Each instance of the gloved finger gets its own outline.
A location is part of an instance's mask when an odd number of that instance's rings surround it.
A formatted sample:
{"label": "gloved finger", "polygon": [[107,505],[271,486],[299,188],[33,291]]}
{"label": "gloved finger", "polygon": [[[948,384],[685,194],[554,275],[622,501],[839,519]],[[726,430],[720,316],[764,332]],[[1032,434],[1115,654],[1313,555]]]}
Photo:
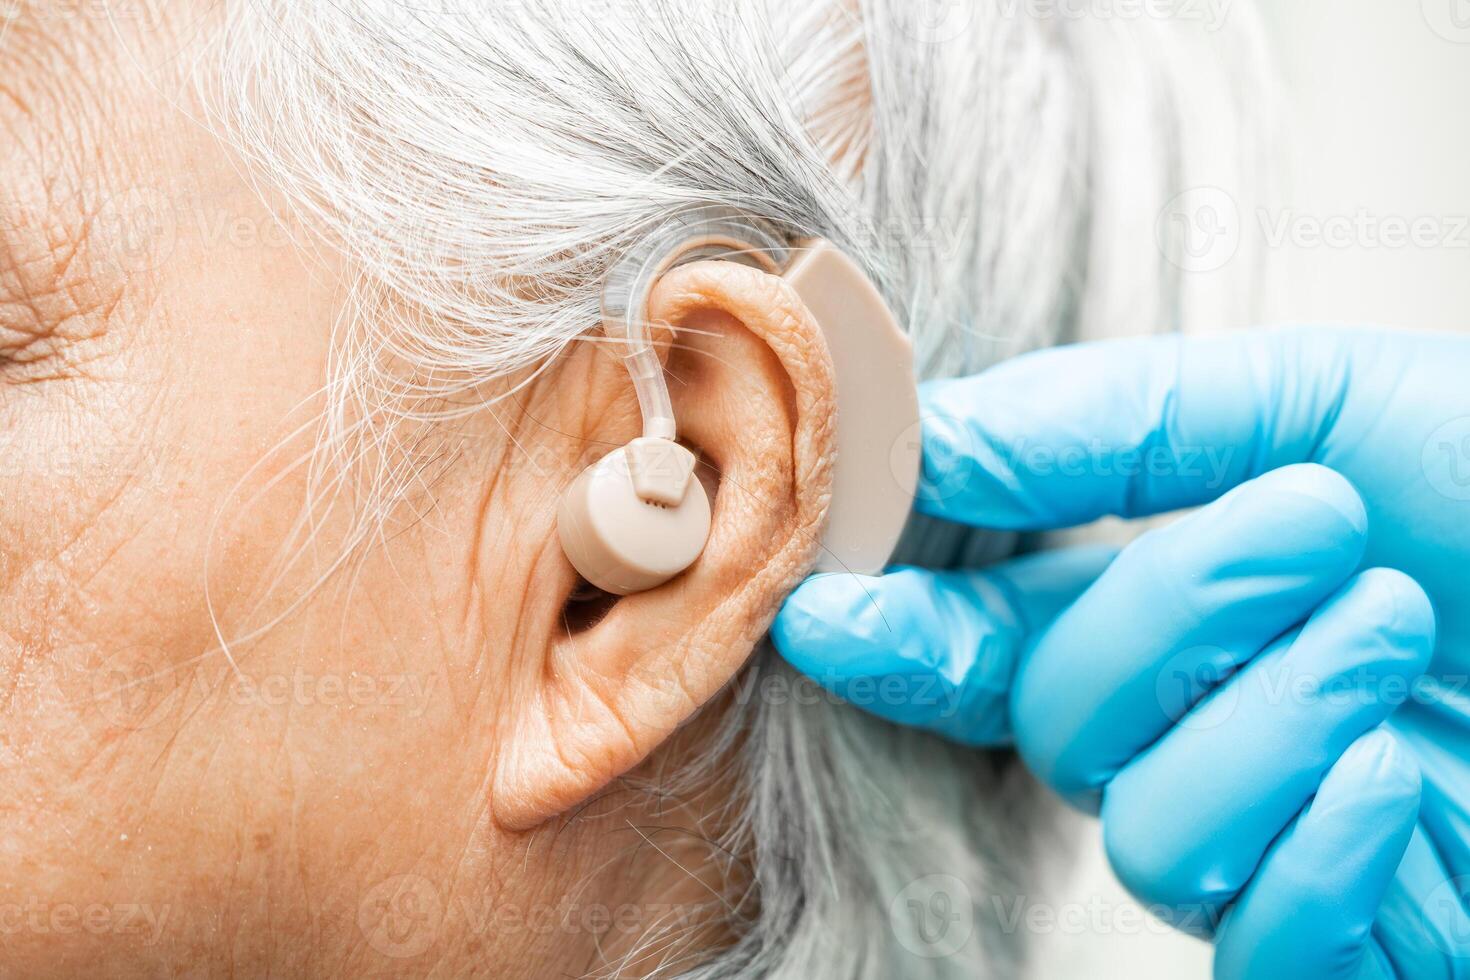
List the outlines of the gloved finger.
{"label": "gloved finger", "polygon": [[1102,814],[1106,851],[1121,881],[1144,900],[1178,908],[1223,909],[1252,878],[1263,855],[1315,792],[1325,773],[1358,738],[1380,725],[1407,697],[1431,659],[1435,637],[1435,617],[1426,593],[1404,573],[1381,568],[1364,571],[1318,609],[1301,629],[1239,671],[1117,775],[1105,789]]}
{"label": "gloved finger", "polygon": [[1440,851],[1440,840],[1427,830],[1422,819],[1433,805],[1426,799],[1421,802],[1421,817],[1380,907],[1374,934],[1386,960],[1392,964],[1394,980],[1447,980],[1464,977],[1470,965],[1470,879],[1446,866]]}
{"label": "gloved finger", "polygon": [[1419,772],[1411,753],[1398,744],[1387,730],[1379,728],[1357,740],[1330,769],[1313,799],[1266,855],[1251,882],[1224,919],[1216,938],[1215,980],[1253,980],[1288,976],[1296,980],[1396,980],[1393,967],[1372,937],[1372,927],[1412,835],[1419,808]]}
{"label": "gloved finger", "polygon": [[1278,466],[1314,461],[1343,398],[1355,344],[1350,334],[1296,331],[1252,331],[1211,338],[1154,337],[1083,344],[1023,354],[973,377],[930,382],[921,387],[923,468],[915,507],[927,514],[970,525],[1009,529],[1047,529],[1084,524],[1108,514],[1134,518],[1203,504],[1247,480]]}
{"label": "gloved finger", "polygon": [[1017,659],[1032,637],[1093,582],[1114,557],[1113,548],[1085,547],[1021,557],[984,570],[935,571],[901,567],[881,576],[823,575],[809,579],[787,599],[770,630],[775,647],[791,664],[846,700],[891,721],[933,731],[964,744],[993,746],[1009,742],[1008,696]]}
{"label": "gloved finger", "polygon": [[1308,465],[1282,468],[1250,482],[1223,499],[1132,542],[1092,588],[1063,613],[1035,645],[1018,672],[1011,705],[1019,749],[1034,772],[1075,805],[1094,810],[1100,789],[1127,763],[1166,732],[1208,690],[1313,611],[1356,571],[1366,540],[1366,516],[1361,500],[1345,479],[1322,467]]}
{"label": "gloved finger", "polygon": [[1470,875],[1470,799],[1463,789],[1470,784],[1470,700],[1465,689],[1466,679],[1458,670],[1436,670],[1434,680],[1420,689],[1418,697],[1395,716],[1396,735],[1414,755],[1423,776],[1423,815],[1420,821],[1446,866],[1459,875]]}

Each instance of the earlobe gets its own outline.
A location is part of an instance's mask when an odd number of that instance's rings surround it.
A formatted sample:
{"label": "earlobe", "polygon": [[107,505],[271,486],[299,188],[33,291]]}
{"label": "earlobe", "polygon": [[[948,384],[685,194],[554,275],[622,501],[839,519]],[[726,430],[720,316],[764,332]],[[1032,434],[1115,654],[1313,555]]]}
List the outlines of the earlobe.
{"label": "earlobe", "polygon": [[689,570],[665,586],[621,599],[591,628],[549,638],[541,671],[516,709],[496,769],[493,804],[496,821],[510,829],[531,827],[573,806],[638,764],[727,683],[748,659],[784,596],[814,564],[831,491],[835,386],[832,362],[819,326],[790,285],[771,273],[728,262],[700,262],[667,272],[650,295],[650,317],[680,330],[667,364],[683,442],[695,450],[717,486],[705,550]]}

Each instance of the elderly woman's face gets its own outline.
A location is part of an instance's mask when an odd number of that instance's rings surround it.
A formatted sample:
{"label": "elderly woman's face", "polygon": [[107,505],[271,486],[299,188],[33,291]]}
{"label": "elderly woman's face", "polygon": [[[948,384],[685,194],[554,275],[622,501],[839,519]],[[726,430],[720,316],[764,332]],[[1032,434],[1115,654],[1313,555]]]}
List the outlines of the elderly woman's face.
{"label": "elderly woman's face", "polygon": [[[399,900],[392,876],[429,867],[466,842],[471,818],[443,810],[460,802],[443,728],[474,692],[450,689],[453,664],[430,669],[400,648],[427,627],[418,587],[382,591],[367,568],[368,599],[335,598],[286,621],[268,642],[239,642],[231,668],[219,644],[283,611],[253,608],[264,579],[280,574],[299,587],[302,575],[271,567],[301,498],[301,477],[267,456],[307,418],[323,380],[338,285],[330,266],[308,264],[202,125],[181,74],[192,53],[189,23],[120,20],[115,29],[90,5],[22,4],[13,22],[0,21],[0,425],[5,464],[0,505],[0,637],[5,695],[0,733],[0,934],[9,968],[26,975],[151,975],[159,965],[254,972],[269,961],[306,970],[308,926],[321,930],[324,968],[355,948],[404,951],[371,917]],[[408,896],[445,903],[448,893]]]}
{"label": "elderly woman's face", "polygon": [[680,356],[685,435],[741,489],[720,495],[707,556],[680,584],[617,603],[604,618],[568,619],[566,602],[577,583],[554,543],[555,496],[582,464],[636,433],[636,407],[616,360],[576,350],[522,395],[514,412],[488,412],[445,437],[434,484],[386,519],[376,544],[341,562],[355,500],[350,482],[323,494],[309,465],[344,291],[342,263],[305,228],[284,228],[240,161],[206,127],[187,79],[211,5],[131,5],[138,17],[107,19],[103,6],[24,3],[0,29],[0,504],[0,946],[19,975],[156,975],[162,970],[292,974],[457,972],[534,956],[542,975],[583,971],[638,936],[684,894],[661,879],[687,876],[637,850],[630,826],[698,826],[700,815],[675,808],[650,819],[635,799],[588,809],[570,831],[559,816],[650,754],[737,670],[809,553],[826,473],[807,459],[831,434],[799,419],[798,405],[823,406],[821,356],[792,352],[807,325],[787,309],[781,344],[766,335],[773,299],[712,275],[665,299],[706,328]]}

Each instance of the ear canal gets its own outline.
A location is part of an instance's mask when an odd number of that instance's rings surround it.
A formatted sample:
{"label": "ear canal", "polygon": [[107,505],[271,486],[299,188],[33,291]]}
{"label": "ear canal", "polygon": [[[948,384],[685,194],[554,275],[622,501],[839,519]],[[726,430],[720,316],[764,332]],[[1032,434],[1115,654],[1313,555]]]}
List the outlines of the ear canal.
{"label": "ear canal", "polygon": [[701,482],[693,477],[695,458],[689,450],[669,440],[640,438],[602,458],[577,477],[562,499],[558,514],[558,533],[565,554],[582,577],[601,590],[618,595],[628,595],[660,586],[688,568],[702,553],[711,525],[710,501]]}

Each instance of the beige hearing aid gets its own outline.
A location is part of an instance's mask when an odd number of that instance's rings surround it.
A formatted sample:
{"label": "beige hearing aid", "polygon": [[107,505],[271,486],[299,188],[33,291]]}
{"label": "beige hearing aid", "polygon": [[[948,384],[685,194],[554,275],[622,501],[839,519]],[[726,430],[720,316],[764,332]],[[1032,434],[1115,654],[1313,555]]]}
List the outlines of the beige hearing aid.
{"label": "beige hearing aid", "polygon": [[707,258],[741,262],[784,277],[820,326],[834,364],[837,410],[833,492],[817,570],[877,574],[892,554],[910,510],[919,473],[919,414],[911,347],[875,286],[852,260],[825,240],[789,243],[772,224],[729,208],[704,207],[683,212],[663,225],[611,269],[603,294],[603,326],[609,336],[626,340],[626,359],[643,415],[643,435],[584,470],[565,493],[558,514],[558,534],[567,557],[587,582],[609,593],[626,595],[660,586],[689,567],[703,551],[712,521],[708,496],[695,473],[696,457],[676,441],[677,429],[661,363],[647,336],[646,304],[651,287],[668,269]]}

